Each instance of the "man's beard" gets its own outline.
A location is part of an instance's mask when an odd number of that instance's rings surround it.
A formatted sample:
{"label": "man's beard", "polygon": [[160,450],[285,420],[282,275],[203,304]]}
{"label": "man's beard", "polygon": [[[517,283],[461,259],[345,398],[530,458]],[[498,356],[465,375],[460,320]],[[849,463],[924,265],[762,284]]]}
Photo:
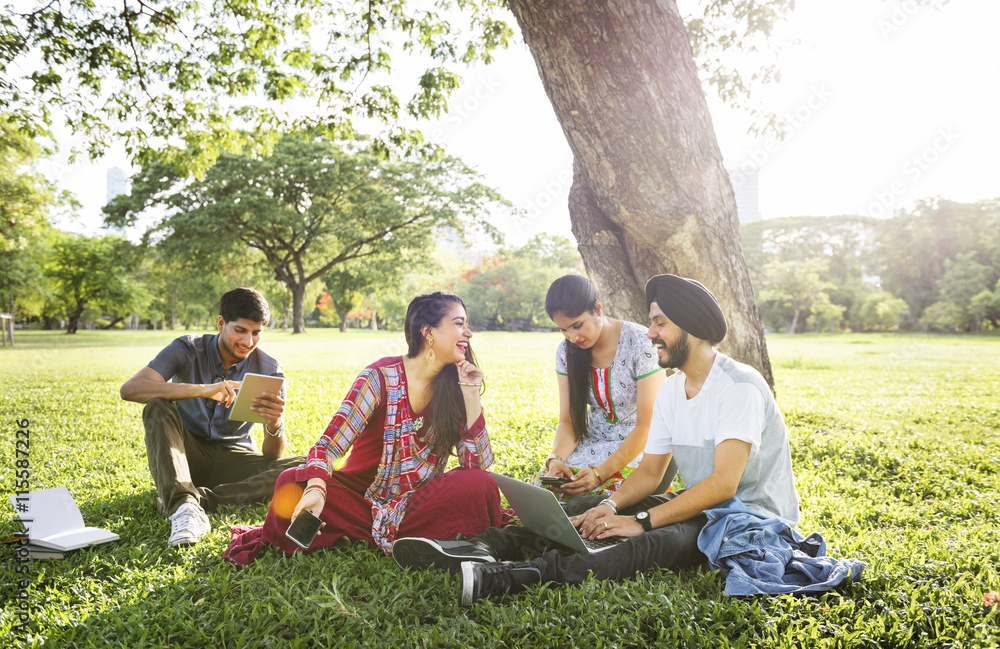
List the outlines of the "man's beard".
{"label": "man's beard", "polygon": [[690,347],[688,343],[688,334],[683,332],[681,336],[674,344],[670,345],[661,339],[657,338],[650,341],[654,344],[660,343],[668,354],[667,360],[658,360],[659,367],[667,369],[678,369],[686,363],[688,359],[690,351]]}

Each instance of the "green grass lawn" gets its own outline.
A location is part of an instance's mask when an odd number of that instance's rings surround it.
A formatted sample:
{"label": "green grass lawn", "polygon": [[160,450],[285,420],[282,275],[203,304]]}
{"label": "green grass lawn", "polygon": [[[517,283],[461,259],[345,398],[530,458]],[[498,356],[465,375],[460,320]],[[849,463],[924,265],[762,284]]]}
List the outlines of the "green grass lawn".
{"label": "green grass lawn", "polygon": [[[1000,523],[996,503],[1000,488],[1000,337],[936,337],[913,335],[773,335],[768,339],[779,401],[788,423],[803,514],[800,531],[823,533],[833,556],[862,558],[869,565],[863,580],[822,596],[733,598],[723,595],[723,579],[705,569],[651,572],[620,583],[590,581],[581,587],[537,588],[522,596],[480,602],[472,610],[458,607],[458,578],[438,571],[402,572],[390,559],[365,546],[289,558],[270,551],[242,571],[221,562],[231,525],[261,523],[267,505],[233,507],[212,515],[213,532],[194,549],[167,548],[169,523],[158,516],[142,443],[141,406],[120,401],[117,388],[177,334],[170,332],[81,332],[75,336],[46,332],[18,332],[17,348],[0,350],[0,449],[4,503],[14,486],[16,420],[30,419],[32,488],[68,486],[88,523],[118,532],[121,541],[72,554],[65,560],[30,563],[31,647],[249,647],[391,646],[684,647],[980,647],[1000,644],[1000,610],[984,605],[984,593],[1000,589]],[[484,402],[499,470],[525,479],[548,452],[557,412],[553,366],[558,334],[479,333],[473,340],[488,381]],[[262,347],[283,361],[288,376],[290,453],[305,453],[320,434],[358,370],[378,357],[403,352],[401,333],[312,331],[304,336],[268,333]],[[0,638],[22,639],[15,632],[19,574],[10,549],[3,549]],[[2,533],[14,531],[9,506],[5,505]]]}

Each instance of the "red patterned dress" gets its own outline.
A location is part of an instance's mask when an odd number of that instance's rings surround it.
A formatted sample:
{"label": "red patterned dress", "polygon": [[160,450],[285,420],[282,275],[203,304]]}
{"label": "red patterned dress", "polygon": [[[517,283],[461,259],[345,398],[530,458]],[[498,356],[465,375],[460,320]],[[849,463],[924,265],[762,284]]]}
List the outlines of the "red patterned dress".
{"label": "red patterned dress", "polygon": [[[283,472],[275,484],[276,496],[295,482],[301,487],[311,478],[322,478],[327,486],[327,497],[321,519],[326,523],[307,552],[331,546],[343,537],[353,541],[366,541],[390,554],[392,542],[399,536],[418,536],[447,539],[463,534],[473,536],[492,526],[500,527],[508,521],[511,512],[502,509],[497,487],[485,469],[494,462],[483,415],[469,428],[462,430],[457,452],[460,466],[446,473],[447,458],[431,453],[429,424],[424,424],[425,413],[414,414],[410,406],[402,356],[382,358],[361,371],[323,435],[312,448],[305,465]],[[276,512],[274,499],[262,528],[233,528],[233,540],[224,556],[238,565],[254,561],[263,541],[289,554],[302,550],[285,536],[291,512]]]}

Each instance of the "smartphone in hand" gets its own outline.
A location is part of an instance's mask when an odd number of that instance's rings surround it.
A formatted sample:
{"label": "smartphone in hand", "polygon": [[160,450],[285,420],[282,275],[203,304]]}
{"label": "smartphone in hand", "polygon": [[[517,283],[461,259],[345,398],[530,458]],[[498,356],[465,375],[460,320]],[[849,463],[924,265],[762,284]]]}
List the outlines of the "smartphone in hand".
{"label": "smartphone in hand", "polygon": [[292,522],[286,532],[286,536],[298,545],[304,549],[308,549],[322,526],[322,521],[307,509],[303,509],[297,517]]}
{"label": "smartphone in hand", "polygon": [[565,477],[553,476],[542,476],[538,478],[542,485],[551,486],[561,486],[570,482],[571,482],[571,479]]}

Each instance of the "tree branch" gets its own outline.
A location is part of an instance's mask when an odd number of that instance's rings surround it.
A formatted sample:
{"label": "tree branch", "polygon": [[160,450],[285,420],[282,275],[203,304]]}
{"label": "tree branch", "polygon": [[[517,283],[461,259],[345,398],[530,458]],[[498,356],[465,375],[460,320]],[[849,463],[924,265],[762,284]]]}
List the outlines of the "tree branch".
{"label": "tree branch", "polygon": [[133,29],[130,12],[127,4],[127,0],[123,0],[123,16],[125,20],[128,39],[129,44],[132,51],[136,67],[138,81],[142,90],[151,101],[153,99],[147,88],[145,81],[145,74],[142,67],[141,61],[136,48],[133,37]]}

